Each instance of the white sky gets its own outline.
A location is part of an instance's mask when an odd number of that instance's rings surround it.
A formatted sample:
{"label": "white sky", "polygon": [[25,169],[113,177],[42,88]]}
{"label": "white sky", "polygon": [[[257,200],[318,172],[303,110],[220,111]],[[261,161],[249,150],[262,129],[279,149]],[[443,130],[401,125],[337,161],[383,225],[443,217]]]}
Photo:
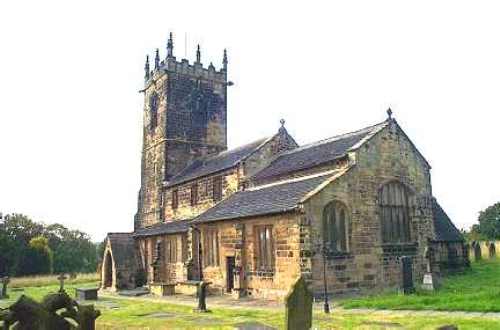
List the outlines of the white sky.
{"label": "white sky", "polygon": [[229,91],[229,145],[233,147],[276,132],[281,117],[285,118],[288,131],[302,144],[363,127],[384,120],[386,107],[391,106],[399,123],[431,164],[434,194],[459,228],[476,222],[478,211],[500,200],[500,156],[498,141],[500,98],[500,7],[498,1],[368,1],[308,2],[238,1],[1,1],[0,13],[0,211],[25,213],[37,220],[60,223],[89,232],[95,240],[102,240],[107,231],[127,231],[132,229],[140,176],[142,97],[137,91],[142,87],[145,55],[158,47],[163,58],[169,30],[175,33],[175,56],[184,57],[184,39],[187,32],[188,59],[193,60],[196,42],[202,44],[202,61],[207,65],[211,60],[220,69],[223,48],[228,47],[230,80],[236,83]]}

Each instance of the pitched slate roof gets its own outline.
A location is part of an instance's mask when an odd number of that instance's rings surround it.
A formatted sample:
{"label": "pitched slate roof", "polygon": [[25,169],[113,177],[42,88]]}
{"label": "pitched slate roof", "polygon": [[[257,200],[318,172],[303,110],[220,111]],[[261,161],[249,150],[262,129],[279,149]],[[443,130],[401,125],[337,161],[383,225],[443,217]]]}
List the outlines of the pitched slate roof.
{"label": "pitched slate roof", "polygon": [[134,237],[143,237],[160,235],[182,233],[188,231],[191,221],[191,219],[187,220],[179,220],[162,223],[157,224],[150,227],[142,228],[135,231]]}
{"label": "pitched slate roof", "polygon": [[451,220],[435,199],[433,199],[433,217],[435,229],[436,237],[436,241],[450,241],[454,242],[459,241],[465,241],[462,235],[452,222]]}
{"label": "pitched slate roof", "polygon": [[171,186],[183,183],[193,179],[228,169],[236,165],[236,164],[250,155],[266,142],[270,139],[268,138],[264,138],[234,149],[225,151],[215,155],[211,155],[204,158],[198,159],[189,165],[178,174],[172,178],[167,186]]}
{"label": "pitched slate roof", "polygon": [[278,157],[268,166],[254,176],[253,179],[257,181],[270,178],[275,177],[293,172],[310,168],[341,158],[346,155],[348,151],[355,148],[366,139],[372,136],[386,126],[390,121],[384,121],[384,122],[353,132],[336,136],[323,140],[302,146],[284,153]]}
{"label": "pitched slate roof", "polygon": [[290,211],[294,210],[303,197],[309,193],[332,176],[332,171],[325,174],[302,178],[254,188],[237,192],[226,199],[222,201],[193,220],[193,224],[221,220],[233,219],[261,215],[267,215]]}
{"label": "pitched slate roof", "polygon": [[134,244],[133,233],[108,233],[107,237],[111,246],[112,255],[116,267],[133,267],[135,262],[135,252]]}

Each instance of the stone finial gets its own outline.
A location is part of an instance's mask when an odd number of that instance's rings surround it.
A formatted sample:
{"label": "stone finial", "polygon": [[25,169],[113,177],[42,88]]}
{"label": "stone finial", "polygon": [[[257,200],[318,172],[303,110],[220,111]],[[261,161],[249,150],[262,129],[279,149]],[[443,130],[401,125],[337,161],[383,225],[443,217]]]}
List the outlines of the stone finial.
{"label": "stone finial", "polygon": [[173,56],[173,46],[174,48],[173,39],[173,35],[171,31],[169,37],[167,44],[167,58],[172,58]]}
{"label": "stone finial", "polygon": [[57,278],[58,279],[60,283],[60,287],[59,292],[63,292],[64,290],[64,282],[67,278],[64,274],[60,274]]}
{"label": "stone finial", "polygon": [[280,121],[281,127],[280,125],[279,131],[280,133],[286,131],[285,126],[284,128],[285,122],[284,118],[283,120],[282,118]]}
{"label": "stone finial", "polygon": [[211,61],[208,67],[208,70],[215,71],[215,68],[212,62]]}
{"label": "stone finial", "polygon": [[144,69],[145,71],[145,80],[149,79],[150,72],[149,55],[146,56],[146,61]]}
{"label": "stone finial", "polygon": [[392,117],[393,112],[391,108],[389,107],[386,112],[387,112],[388,118],[389,120],[393,118]]}
{"label": "stone finial", "polygon": [[227,50],[225,49],[224,48],[223,57],[223,69],[226,70],[227,70],[228,60],[227,54]]}
{"label": "stone finial", "polygon": [[159,49],[157,47],[156,51],[155,60],[155,70],[159,69],[160,65]]}
{"label": "stone finial", "polygon": [[196,58],[196,63],[200,63],[201,61],[201,55],[200,46],[198,43],[197,47]]}

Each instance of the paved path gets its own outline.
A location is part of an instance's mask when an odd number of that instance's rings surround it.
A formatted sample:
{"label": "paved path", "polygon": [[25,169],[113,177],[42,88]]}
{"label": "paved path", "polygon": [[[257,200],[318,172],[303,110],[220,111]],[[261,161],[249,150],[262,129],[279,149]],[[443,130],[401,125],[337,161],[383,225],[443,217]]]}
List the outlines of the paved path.
{"label": "paved path", "polygon": [[[367,309],[345,309],[339,306],[335,306],[331,309],[332,313],[353,314],[357,314],[379,316],[387,315],[388,316],[416,316],[425,317],[430,316],[437,317],[476,318],[483,318],[496,319],[500,320],[500,312],[477,312],[455,311],[416,310],[389,310]],[[207,296],[207,306],[211,306],[228,308],[241,309],[247,308],[269,310],[283,310],[284,306],[283,302],[258,300],[249,298],[243,298],[236,300],[227,294],[223,296]],[[101,297],[138,300],[168,303],[189,306],[193,308],[197,306],[197,300],[194,296],[182,295],[159,297],[148,295],[137,297],[128,297],[107,293],[100,293]],[[323,302],[316,302],[312,308],[319,311],[323,309]]]}

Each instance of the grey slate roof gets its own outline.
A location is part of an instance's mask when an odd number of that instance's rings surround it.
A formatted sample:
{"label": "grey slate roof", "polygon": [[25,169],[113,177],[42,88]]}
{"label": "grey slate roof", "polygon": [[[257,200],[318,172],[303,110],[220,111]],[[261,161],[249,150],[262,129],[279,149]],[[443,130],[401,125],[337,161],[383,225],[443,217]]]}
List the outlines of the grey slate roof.
{"label": "grey slate roof", "polygon": [[135,251],[134,244],[133,233],[108,233],[107,237],[110,243],[114,262],[116,267],[133,267],[135,264]]}
{"label": "grey slate roof", "polygon": [[194,162],[189,165],[178,174],[172,178],[168,185],[171,186],[183,183],[193,179],[228,169],[236,165],[236,164],[250,155],[269,139],[267,137],[253,142],[234,149],[225,151],[218,154],[209,156],[205,158],[195,160]]}
{"label": "grey slate roof", "polygon": [[346,155],[349,150],[367,136],[386,126],[389,122],[385,121],[384,122],[353,132],[336,136],[306,145],[300,147],[289,151],[282,154],[277,158],[268,166],[256,174],[253,179],[257,181],[270,178],[275,177],[293,172],[310,168],[338,159]]}
{"label": "grey slate roof", "polygon": [[435,199],[433,199],[433,217],[436,235],[436,241],[451,241],[449,242],[465,241],[462,235],[452,222],[451,220]]}
{"label": "grey slate roof", "polygon": [[193,223],[200,223],[221,220],[234,219],[260,215],[269,215],[293,210],[304,196],[313,190],[326,180],[332,176],[332,173],[325,175],[303,179],[299,181],[293,181],[242,191],[237,192],[197,217],[193,221]]}
{"label": "grey slate roof", "polygon": [[162,223],[157,224],[150,227],[142,228],[135,231],[134,237],[143,237],[160,235],[182,233],[188,231],[191,221],[191,219],[187,220],[179,220]]}

